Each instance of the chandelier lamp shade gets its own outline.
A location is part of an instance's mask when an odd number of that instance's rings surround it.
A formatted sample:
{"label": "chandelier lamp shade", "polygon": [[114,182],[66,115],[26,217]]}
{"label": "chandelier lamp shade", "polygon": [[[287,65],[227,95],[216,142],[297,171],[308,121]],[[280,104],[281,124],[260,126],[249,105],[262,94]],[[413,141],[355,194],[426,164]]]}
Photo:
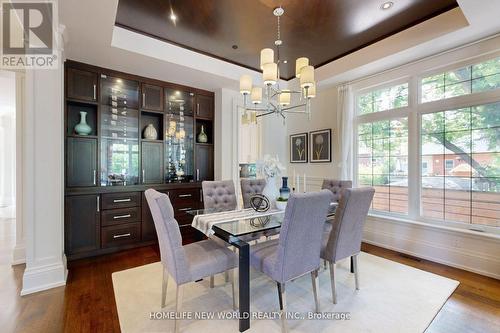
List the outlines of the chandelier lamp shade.
{"label": "chandelier lamp shade", "polygon": [[[282,62],[280,59],[280,47],[283,43],[280,34],[280,18],[284,13],[282,6],[274,9],[273,14],[277,17],[278,25],[278,30],[277,39],[275,42],[276,51],[271,48],[265,48],[260,51],[260,67],[262,70],[262,80],[264,87],[253,86],[252,78],[249,74],[240,76],[240,92],[244,97],[244,119],[254,119],[268,115],[274,114],[283,118],[283,123],[285,120],[285,113],[307,114],[310,120],[311,114],[311,99],[316,97],[316,86],[314,74],[314,68],[310,63],[308,57],[301,57],[295,60],[295,75],[300,83],[300,91],[280,89],[280,80],[279,67]],[[276,52],[277,55],[276,63],[274,56]],[[246,113],[250,111],[250,116]]]}

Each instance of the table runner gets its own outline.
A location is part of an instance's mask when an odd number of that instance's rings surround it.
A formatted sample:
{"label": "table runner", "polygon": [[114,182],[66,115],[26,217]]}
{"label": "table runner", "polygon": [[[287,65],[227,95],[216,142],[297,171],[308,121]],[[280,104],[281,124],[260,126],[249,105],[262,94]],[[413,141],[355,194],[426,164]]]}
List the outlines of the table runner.
{"label": "table runner", "polygon": [[264,212],[257,212],[251,208],[247,209],[229,211],[207,214],[200,215],[196,215],[193,220],[192,226],[203,233],[208,236],[213,234],[212,226],[215,224],[232,221],[257,217],[273,215],[281,213],[284,213],[284,211],[274,209]]}

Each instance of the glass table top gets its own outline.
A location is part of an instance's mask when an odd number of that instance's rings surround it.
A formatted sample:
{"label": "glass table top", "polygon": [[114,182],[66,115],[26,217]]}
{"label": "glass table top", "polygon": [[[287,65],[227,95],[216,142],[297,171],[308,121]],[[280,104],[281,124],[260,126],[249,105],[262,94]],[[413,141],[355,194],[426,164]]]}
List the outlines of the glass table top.
{"label": "glass table top", "polygon": [[212,226],[212,228],[216,234],[220,231],[224,232],[232,236],[236,237],[240,236],[264,231],[273,229],[280,228],[284,218],[284,212],[273,215],[257,217],[226,222],[218,223]]}

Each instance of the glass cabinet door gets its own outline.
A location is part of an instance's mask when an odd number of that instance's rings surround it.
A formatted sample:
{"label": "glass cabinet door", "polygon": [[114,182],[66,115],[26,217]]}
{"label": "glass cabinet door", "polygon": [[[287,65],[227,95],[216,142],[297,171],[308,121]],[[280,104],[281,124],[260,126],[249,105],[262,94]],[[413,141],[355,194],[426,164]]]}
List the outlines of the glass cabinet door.
{"label": "glass cabinet door", "polygon": [[124,107],[132,109],[138,109],[139,105],[139,84],[138,82],[105,75],[101,74],[100,103],[114,107],[122,108]]}
{"label": "glass cabinet door", "polygon": [[173,114],[166,115],[165,132],[165,157],[166,161],[165,165],[166,169],[165,173],[167,182],[189,182],[194,180],[194,121],[193,117],[189,116]]}
{"label": "glass cabinet door", "polygon": [[139,91],[139,85],[136,81],[131,81],[109,76],[101,75],[100,104],[100,132],[101,136],[100,151],[100,176],[101,186],[133,185],[139,183],[139,113],[137,109],[138,105]]}
{"label": "glass cabinet door", "polygon": [[101,186],[130,185],[138,184],[139,168],[139,142],[138,119],[138,110],[122,108],[116,108],[109,106],[101,106],[101,145],[100,149],[101,175]]}
{"label": "glass cabinet door", "polygon": [[166,111],[168,113],[180,114],[187,115],[193,115],[194,99],[194,94],[189,92],[182,91],[173,89],[165,89]]}

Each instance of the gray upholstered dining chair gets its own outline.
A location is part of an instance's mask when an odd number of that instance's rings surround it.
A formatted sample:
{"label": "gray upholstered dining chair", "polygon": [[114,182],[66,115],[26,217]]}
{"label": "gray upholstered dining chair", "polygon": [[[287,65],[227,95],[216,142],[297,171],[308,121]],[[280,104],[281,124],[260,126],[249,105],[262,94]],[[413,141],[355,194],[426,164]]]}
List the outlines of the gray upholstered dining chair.
{"label": "gray upholstered dining chair", "polygon": [[203,181],[202,186],[204,206],[205,209],[210,208],[220,209],[225,210],[233,210],[237,208],[237,201],[234,183],[233,180],[224,180],[222,181]]}
{"label": "gray upholstered dining chair", "polygon": [[361,245],[364,225],[375,191],[373,188],[358,188],[354,189],[345,189],[342,194],[336,212],[334,221],[324,230],[321,251],[321,258],[329,262],[333,304],[337,303],[335,276],[335,267],[337,262],[348,257],[352,257],[353,269],[354,269],[356,290],[359,290],[359,270],[357,258],[361,250]]}
{"label": "gray upholstered dining chair", "polygon": [[282,330],[287,331],[286,319],[284,313],[286,307],[285,292],[285,286],[287,282],[306,274],[311,273],[313,293],[317,312],[320,311],[319,299],[317,294],[318,282],[318,271],[320,264],[320,254],[323,226],[329,209],[329,205],[332,199],[332,192],[325,190],[298,194],[292,194],[288,201],[279,239],[260,243],[250,247],[250,262],[253,267],[267,275],[277,283],[281,315]]}
{"label": "gray upholstered dining chair", "polygon": [[324,179],[321,188],[330,190],[333,194],[333,198],[332,202],[339,202],[339,200],[344,189],[348,188],[352,188],[352,181],[348,180],[347,180],[346,180]]}
{"label": "gray upholstered dining chair", "polygon": [[250,199],[253,195],[258,194],[262,194],[264,188],[265,188],[266,184],[266,180],[264,179],[241,179],[241,188],[242,192],[243,204],[244,208],[251,208],[250,201]]}
{"label": "gray upholstered dining chair", "polygon": [[[234,270],[238,265],[238,256],[225,247],[224,247],[209,239],[183,246],[182,239],[177,221],[174,218],[174,210],[167,195],[151,189],[145,190],[145,195],[152,214],[159,242],[161,261],[163,268],[163,277],[162,286],[161,307],[164,308],[165,304],[169,275],[172,277],[176,284],[176,312],[179,312],[181,307],[183,286],[188,283],[210,276],[230,270],[233,270],[232,288],[233,296],[233,309],[236,309],[234,278]],[[174,325],[174,331],[178,333],[179,325],[176,318]]]}

